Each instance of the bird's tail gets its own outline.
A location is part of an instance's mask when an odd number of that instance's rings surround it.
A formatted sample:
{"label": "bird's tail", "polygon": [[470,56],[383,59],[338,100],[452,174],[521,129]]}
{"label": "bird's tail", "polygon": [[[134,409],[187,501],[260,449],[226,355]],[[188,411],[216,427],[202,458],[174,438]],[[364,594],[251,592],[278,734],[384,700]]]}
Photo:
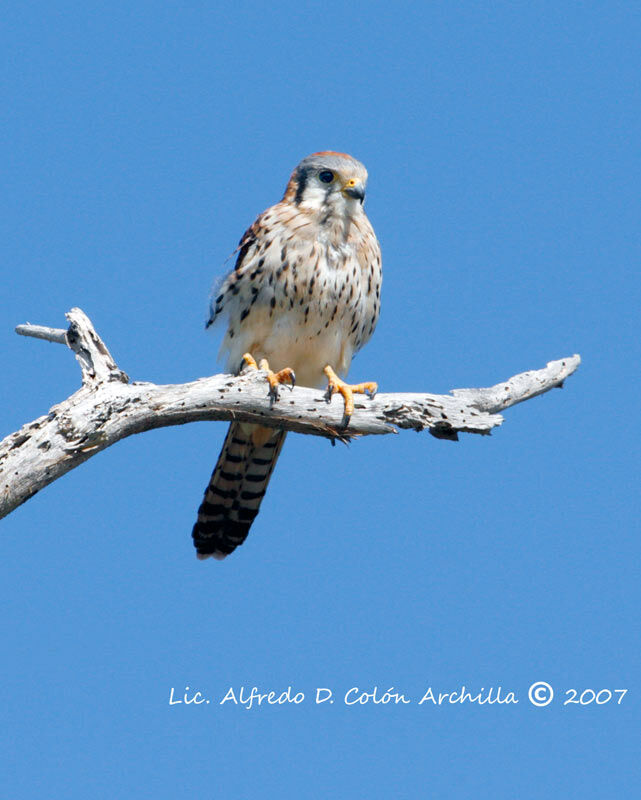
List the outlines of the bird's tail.
{"label": "bird's tail", "polygon": [[212,556],[221,560],[245,541],[252,523],[257,514],[274,467],[286,436],[285,431],[244,423],[234,422],[230,426],[217,463],[204,496],[192,534],[198,557],[202,559]]}

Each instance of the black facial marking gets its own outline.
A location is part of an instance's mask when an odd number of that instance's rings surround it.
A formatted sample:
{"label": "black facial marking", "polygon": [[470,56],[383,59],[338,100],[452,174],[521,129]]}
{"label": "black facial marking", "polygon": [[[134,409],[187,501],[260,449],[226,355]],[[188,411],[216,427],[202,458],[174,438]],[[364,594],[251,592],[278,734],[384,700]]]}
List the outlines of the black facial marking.
{"label": "black facial marking", "polygon": [[306,186],[308,177],[307,171],[303,169],[299,169],[297,175],[297,179],[298,183],[295,198],[295,204],[298,205],[301,203]]}

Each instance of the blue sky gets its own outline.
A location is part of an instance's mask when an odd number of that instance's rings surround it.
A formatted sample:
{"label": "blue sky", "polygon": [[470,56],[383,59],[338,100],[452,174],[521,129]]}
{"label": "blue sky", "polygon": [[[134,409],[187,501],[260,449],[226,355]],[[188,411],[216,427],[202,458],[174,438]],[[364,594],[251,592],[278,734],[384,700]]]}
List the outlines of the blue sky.
{"label": "blue sky", "polygon": [[[374,337],[352,366],[355,380],[376,379],[383,391],[437,391],[487,385],[578,351],[584,363],[565,388],[507,411],[505,425],[490,438],[466,436],[456,444],[409,432],[333,448],[311,437],[290,436],[247,544],[223,564],[195,560],[189,533],[226,426],[206,422],[144,434],[122,442],[53,484],[3,521],[0,631],[4,645],[0,686],[3,797],[424,797],[470,798],[631,797],[639,793],[639,433],[640,183],[639,10],[627,3],[251,3],[210,3],[14,4],[3,16],[1,247],[6,278],[0,320],[3,379],[0,434],[9,434],[79,388],[79,369],[65,348],[15,336],[20,321],[63,326],[65,310],[78,305],[88,313],[122,368],[138,381],[179,382],[215,372],[218,340],[204,331],[209,287],[255,215],[280,198],[292,166],[319,148],[351,152],[370,169],[367,209],[383,247],[382,317]],[[425,690],[452,692],[463,686],[514,690],[518,705],[417,705]],[[247,709],[220,701],[230,687],[304,691],[304,704]],[[401,691],[411,704],[346,706],[342,695],[354,687]],[[569,689],[629,689],[621,704],[562,705]],[[537,709],[527,701],[528,686],[541,679],[556,689],[553,704]],[[170,687],[202,691],[210,704],[169,706]],[[333,688],[335,703],[314,704],[315,687]]]}

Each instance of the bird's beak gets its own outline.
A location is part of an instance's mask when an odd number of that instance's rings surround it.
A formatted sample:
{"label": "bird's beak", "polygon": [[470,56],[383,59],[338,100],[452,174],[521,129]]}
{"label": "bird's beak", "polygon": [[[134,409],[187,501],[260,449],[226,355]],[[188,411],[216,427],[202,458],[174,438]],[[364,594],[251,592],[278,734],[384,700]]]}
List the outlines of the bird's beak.
{"label": "bird's beak", "polygon": [[353,179],[349,179],[346,183],[342,190],[342,193],[347,196],[358,200],[363,203],[365,196],[365,188],[363,184]]}

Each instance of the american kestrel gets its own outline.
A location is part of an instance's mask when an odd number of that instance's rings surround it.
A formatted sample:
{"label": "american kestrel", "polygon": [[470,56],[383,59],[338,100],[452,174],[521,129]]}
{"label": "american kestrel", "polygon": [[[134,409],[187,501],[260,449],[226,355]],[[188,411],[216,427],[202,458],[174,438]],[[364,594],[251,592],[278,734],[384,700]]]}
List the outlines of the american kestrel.
{"label": "american kestrel", "polygon": [[[328,380],[328,398],[336,391],[344,396],[346,425],[353,410],[353,392],[375,394],[375,382],[349,386],[338,375],[346,376],[354,353],[370,339],[378,320],[382,274],[379,243],[363,209],[367,176],[365,165],[348,155],[327,150],[307,156],[293,171],[282,200],[261,214],[240,240],[235,267],[223,281],[212,304],[207,328],[221,316],[229,320],[220,353],[227,353],[227,370],[236,374],[244,366],[268,369],[269,390],[277,396],[279,383],[296,381],[308,387],[318,387]],[[231,424],[202,503],[192,534],[198,557],[222,559],[244,542],[258,510],[287,432],[239,421]]]}

